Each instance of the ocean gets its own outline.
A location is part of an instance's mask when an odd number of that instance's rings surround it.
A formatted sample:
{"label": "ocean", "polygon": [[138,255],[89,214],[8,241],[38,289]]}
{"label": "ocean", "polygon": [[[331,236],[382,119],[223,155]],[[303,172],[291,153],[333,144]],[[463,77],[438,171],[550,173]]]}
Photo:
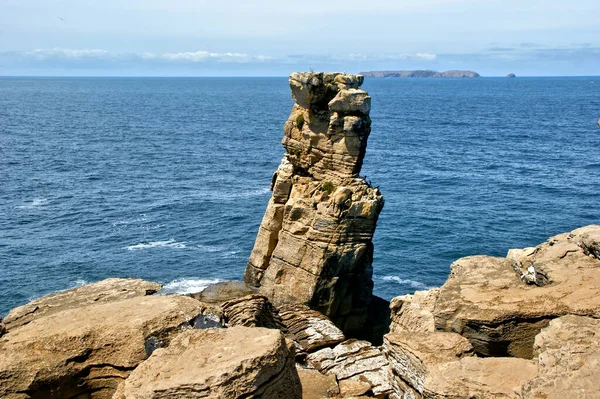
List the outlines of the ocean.
{"label": "ocean", "polygon": [[[39,296],[109,277],[136,277],[164,283],[166,292],[195,292],[212,282],[241,278],[270,194],[269,182],[284,152],[280,143],[292,103],[286,78],[18,78],[0,78],[0,315]],[[505,256],[508,249],[535,245],[558,233],[600,221],[600,106],[600,78],[367,79],[363,87],[372,97],[372,129],[362,174],[383,192],[385,203],[374,238],[374,293],[386,299],[443,284],[454,259],[477,254]]]}

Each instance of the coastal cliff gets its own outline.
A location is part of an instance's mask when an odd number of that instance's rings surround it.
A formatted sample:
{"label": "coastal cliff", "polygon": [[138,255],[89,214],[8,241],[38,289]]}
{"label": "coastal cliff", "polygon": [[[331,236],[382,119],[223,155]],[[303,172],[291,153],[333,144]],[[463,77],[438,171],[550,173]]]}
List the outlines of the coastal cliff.
{"label": "coastal cliff", "polygon": [[368,94],[359,89],[362,78],[353,74],[292,74],[290,83],[296,103],[284,129],[286,154],[273,180],[273,191],[244,277],[252,286],[240,281],[215,283],[199,293],[187,295],[161,295],[161,284],[142,280],[112,278],[43,297],[12,310],[0,323],[0,397],[8,399],[120,399],[167,398],[356,399],[363,398],[396,399],[485,398],[500,399],[599,398],[600,360],[600,225],[589,225],[553,237],[534,247],[510,249],[505,257],[471,256],[455,260],[447,280],[441,287],[393,298],[389,306],[391,322],[381,344],[348,337],[359,329],[368,329],[379,314],[372,305],[387,303],[371,296],[372,246],[370,242],[383,201],[380,193],[358,177],[370,128]]}
{"label": "coastal cliff", "polygon": [[396,71],[382,71],[360,72],[360,76],[375,78],[477,78],[481,76],[476,72],[465,70],[451,70],[443,72],[439,72],[431,70],[398,70]]}

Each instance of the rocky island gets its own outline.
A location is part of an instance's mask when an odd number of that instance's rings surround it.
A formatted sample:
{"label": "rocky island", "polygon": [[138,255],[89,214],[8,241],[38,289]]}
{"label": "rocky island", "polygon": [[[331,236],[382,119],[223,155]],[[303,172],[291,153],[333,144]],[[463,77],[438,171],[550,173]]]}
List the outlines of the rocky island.
{"label": "rocky island", "polygon": [[600,295],[600,225],[591,225],[555,236],[535,247],[509,250],[506,257],[470,256],[453,262],[449,278],[441,287],[397,297],[389,303],[372,295],[372,238],[383,203],[382,194],[359,176],[370,130],[370,96],[360,88],[363,78],[354,74],[310,73],[291,74],[290,83],[295,104],[285,125],[283,142],[286,152],[272,180],[272,193],[246,268],[244,281],[218,283],[192,295],[161,295],[161,284],[135,279],[109,279],[43,297],[12,310],[0,324],[0,397],[8,399],[259,398],[267,399],[372,398],[408,399],[439,398],[600,398]]}
{"label": "rocky island", "polygon": [[399,70],[395,71],[382,71],[360,72],[360,75],[365,77],[380,78],[477,78],[481,76],[476,72],[465,70],[451,70],[443,72],[439,72],[431,70]]}

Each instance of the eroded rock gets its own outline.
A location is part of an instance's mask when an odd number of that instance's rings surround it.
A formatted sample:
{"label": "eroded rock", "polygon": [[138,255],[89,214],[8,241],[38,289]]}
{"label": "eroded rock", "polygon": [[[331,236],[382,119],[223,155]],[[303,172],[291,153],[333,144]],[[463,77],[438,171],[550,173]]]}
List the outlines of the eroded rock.
{"label": "eroded rock", "polygon": [[284,127],[285,134],[282,143],[287,151],[272,181],[273,194],[264,216],[246,269],[245,280],[249,285],[255,286],[277,306],[292,303],[304,304],[323,313],[347,334],[358,334],[365,324],[372,292],[372,238],[379,213],[383,205],[383,199],[378,189],[372,187],[362,178],[358,177],[362,164],[370,131],[370,97],[359,88],[363,77],[338,73],[301,73],[290,75],[290,85],[295,103],[290,116]]}
{"label": "eroded rock", "polygon": [[201,313],[201,304],[192,298],[176,296],[137,296],[128,299],[88,304],[51,313],[35,318],[28,323],[12,329],[0,339],[0,398],[71,398],[81,395],[95,399],[110,398],[120,382],[156,348],[168,345],[173,335],[191,327],[191,322]]}
{"label": "eroded rock", "polygon": [[4,321],[9,330],[28,323],[35,319],[58,312],[83,306],[87,304],[102,303],[106,303],[134,297],[150,295],[154,294],[162,288],[161,284],[138,279],[109,278],[95,283],[85,285],[75,288],[48,295],[30,302],[22,306],[12,309],[6,317]]}
{"label": "eroded rock", "polygon": [[600,386],[597,381],[600,374],[600,320],[587,317],[569,315],[552,320],[549,324],[535,339],[534,352],[539,355],[537,360],[539,373],[534,379],[525,383],[523,388],[524,398],[529,399],[564,399],[568,398],[589,399],[600,397]]}
{"label": "eroded rock", "polygon": [[296,348],[299,354],[309,353],[326,346],[333,346],[345,340],[343,332],[338,328],[326,317],[320,313],[311,309],[305,305],[295,304],[297,305],[285,305],[280,308],[280,314],[284,325],[288,332],[289,336],[296,344]]}
{"label": "eroded rock", "polygon": [[221,305],[223,312],[223,317],[226,325],[230,327],[235,326],[258,327],[262,327],[274,329],[286,330],[278,311],[273,306],[266,297],[257,294],[253,294],[238,299],[234,299],[226,302]]}
{"label": "eroded rock", "polygon": [[334,375],[325,375],[317,371],[318,370],[297,367],[298,373],[302,387],[302,399],[316,399],[335,398],[339,398],[340,390]]}
{"label": "eroded rock", "polygon": [[[434,313],[436,329],[456,332],[468,338],[478,353],[487,356],[513,356],[532,359],[534,337],[554,318],[567,314],[600,317],[600,261],[590,251],[599,240],[600,227],[592,225],[553,237],[536,247],[509,253],[510,258],[499,258],[484,256],[476,256],[459,259],[451,267],[451,274],[446,283],[440,288],[436,299]],[[543,273],[548,281],[544,285],[528,284],[515,269],[515,265],[519,270],[526,271],[532,267],[538,273]]]}
{"label": "eroded rock", "polygon": [[279,330],[236,326],[225,329],[193,330],[185,331],[174,339],[168,348],[157,349],[148,360],[141,364],[123,383],[113,398],[118,399],[191,398],[235,399],[246,398],[280,399],[281,398],[300,399],[302,394],[301,384],[294,363],[294,344],[286,340]]}
{"label": "eroded rock", "polygon": [[391,377],[395,398],[436,398],[520,398],[521,385],[537,374],[535,363],[524,359],[502,358],[473,358],[473,348],[469,342],[458,334],[445,332],[402,332],[385,335],[384,350],[390,362]]}
{"label": "eroded rock", "polygon": [[[307,356],[307,362],[313,367],[322,373],[328,375],[335,375],[341,388],[345,381],[349,380],[370,385],[368,391],[371,396],[384,398],[393,391],[392,389],[387,371],[389,364],[384,354],[379,348],[372,346],[369,342],[351,339],[341,343],[333,348],[328,348],[322,349]],[[357,384],[349,382],[345,389],[351,387],[357,388]]]}
{"label": "eroded rock", "polygon": [[409,294],[393,298],[390,304],[391,318],[390,333],[406,331],[415,332],[431,332],[435,331],[435,321],[433,313],[439,289],[432,289],[427,291],[417,291],[413,294]]}

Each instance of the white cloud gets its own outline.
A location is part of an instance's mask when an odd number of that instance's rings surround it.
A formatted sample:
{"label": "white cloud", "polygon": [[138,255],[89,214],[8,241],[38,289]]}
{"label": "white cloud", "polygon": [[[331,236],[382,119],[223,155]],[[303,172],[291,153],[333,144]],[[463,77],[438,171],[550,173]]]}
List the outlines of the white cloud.
{"label": "white cloud", "polygon": [[110,53],[108,51],[97,49],[71,49],[53,48],[51,49],[35,49],[30,52],[26,52],[25,55],[36,59],[42,60],[56,58],[75,60],[75,59],[98,58],[105,58],[110,57]]}

